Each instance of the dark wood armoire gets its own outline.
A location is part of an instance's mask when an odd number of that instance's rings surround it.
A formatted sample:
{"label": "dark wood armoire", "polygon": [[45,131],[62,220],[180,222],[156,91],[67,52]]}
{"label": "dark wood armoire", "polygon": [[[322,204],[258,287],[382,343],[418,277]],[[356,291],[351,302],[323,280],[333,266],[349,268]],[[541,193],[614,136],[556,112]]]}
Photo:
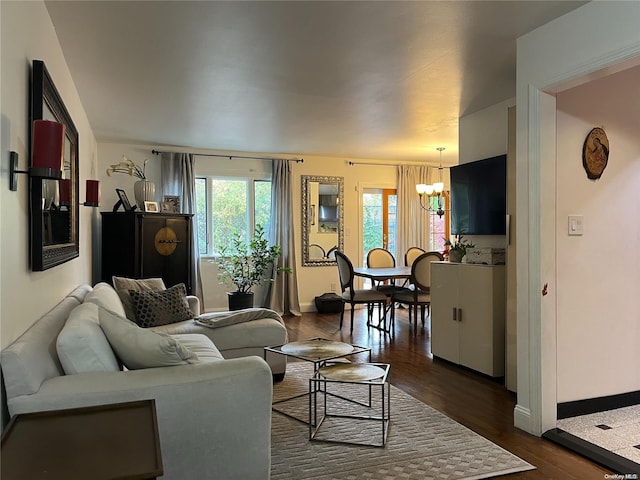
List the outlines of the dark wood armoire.
{"label": "dark wood armoire", "polygon": [[176,214],[137,212],[101,212],[102,220],[102,254],[101,277],[103,281],[110,283],[113,275],[131,278],[144,278],[161,277],[167,287],[184,282],[188,295],[193,293],[192,273],[193,239],[192,214]]}

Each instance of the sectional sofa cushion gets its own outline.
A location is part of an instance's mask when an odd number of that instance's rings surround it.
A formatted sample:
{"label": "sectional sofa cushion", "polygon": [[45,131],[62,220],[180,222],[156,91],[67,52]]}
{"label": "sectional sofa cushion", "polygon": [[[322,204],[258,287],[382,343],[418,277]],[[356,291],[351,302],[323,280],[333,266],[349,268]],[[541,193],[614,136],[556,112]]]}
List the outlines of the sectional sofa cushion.
{"label": "sectional sofa cushion", "polygon": [[104,282],[100,282],[94,286],[92,291],[87,294],[84,300],[84,303],[92,303],[108,310],[119,316],[125,316],[125,311],[118,295],[114,289],[108,284]]}
{"label": "sectional sofa cushion", "polygon": [[99,324],[99,308],[95,303],[88,302],[80,305],[72,310],[64,326],[58,335],[56,341],[56,350],[65,374],[69,375],[92,372],[107,372],[120,371],[121,367],[112,349]]}
{"label": "sectional sofa cushion", "polygon": [[224,360],[223,356],[211,340],[206,336],[202,334],[176,334],[171,336],[178,341],[191,352],[196,354],[201,363]]}
{"label": "sectional sofa cushion", "polygon": [[124,277],[113,276],[112,279],[113,286],[119,296],[125,311],[127,318],[132,321],[136,321],[135,310],[132,299],[130,294],[130,290],[141,291],[156,291],[165,290],[166,287],[162,278],[132,279]]}
{"label": "sectional sofa cushion", "polygon": [[165,290],[155,291],[141,291],[129,290],[135,310],[135,322],[140,326],[145,328],[170,324],[192,319],[193,315],[186,298],[186,289],[185,285],[181,283]]}
{"label": "sectional sofa cushion", "polygon": [[198,355],[190,351],[174,337],[169,335],[142,328],[125,318],[120,317],[105,309],[99,308],[98,314],[100,325],[106,336],[112,348],[123,363],[130,370],[190,364],[199,362]]}

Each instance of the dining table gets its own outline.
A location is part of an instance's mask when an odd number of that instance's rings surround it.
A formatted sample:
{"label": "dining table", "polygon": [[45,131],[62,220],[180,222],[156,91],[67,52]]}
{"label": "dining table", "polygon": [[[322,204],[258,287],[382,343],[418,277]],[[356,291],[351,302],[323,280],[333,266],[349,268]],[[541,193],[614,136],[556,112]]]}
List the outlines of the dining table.
{"label": "dining table", "polygon": [[394,267],[354,267],[354,275],[368,278],[374,281],[384,281],[391,280],[393,284],[397,279],[409,279],[411,276],[411,266],[396,266]]}
{"label": "dining table", "polygon": [[[374,282],[381,282],[390,281],[391,286],[395,286],[396,280],[406,280],[411,278],[411,266],[396,266],[394,267],[354,267],[354,275],[370,279]],[[383,321],[377,325],[369,324],[367,325],[389,334],[393,333],[395,314],[394,302],[388,301],[383,313]],[[388,327],[386,319],[389,314],[389,320]]]}

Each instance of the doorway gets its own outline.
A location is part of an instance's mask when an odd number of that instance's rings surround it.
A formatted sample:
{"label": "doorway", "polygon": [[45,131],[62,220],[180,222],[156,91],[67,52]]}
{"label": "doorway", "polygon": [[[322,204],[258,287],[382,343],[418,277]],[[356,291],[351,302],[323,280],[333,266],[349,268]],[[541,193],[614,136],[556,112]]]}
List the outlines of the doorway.
{"label": "doorway", "polygon": [[[366,260],[367,253],[374,248],[384,248],[390,251],[397,261],[397,193],[396,189],[384,188],[364,188],[362,195],[362,226],[363,230],[362,243],[363,260]],[[366,279],[364,287],[366,288],[371,287]]]}

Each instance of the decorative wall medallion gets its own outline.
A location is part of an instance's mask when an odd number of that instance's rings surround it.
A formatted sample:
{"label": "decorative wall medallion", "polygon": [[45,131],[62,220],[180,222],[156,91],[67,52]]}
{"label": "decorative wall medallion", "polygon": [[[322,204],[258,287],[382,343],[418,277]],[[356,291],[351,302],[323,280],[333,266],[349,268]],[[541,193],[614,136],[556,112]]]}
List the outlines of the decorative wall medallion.
{"label": "decorative wall medallion", "polygon": [[160,255],[167,256],[173,254],[176,249],[177,243],[181,242],[177,240],[177,236],[175,232],[172,228],[168,227],[164,227],[159,229],[155,236],[154,242],[156,250]]}
{"label": "decorative wall medallion", "polygon": [[595,127],[590,131],[585,140],[583,147],[583,165],[587,173],[588,179],[599,179],[607,165],[609,153],[609,142],[604,129]]}

